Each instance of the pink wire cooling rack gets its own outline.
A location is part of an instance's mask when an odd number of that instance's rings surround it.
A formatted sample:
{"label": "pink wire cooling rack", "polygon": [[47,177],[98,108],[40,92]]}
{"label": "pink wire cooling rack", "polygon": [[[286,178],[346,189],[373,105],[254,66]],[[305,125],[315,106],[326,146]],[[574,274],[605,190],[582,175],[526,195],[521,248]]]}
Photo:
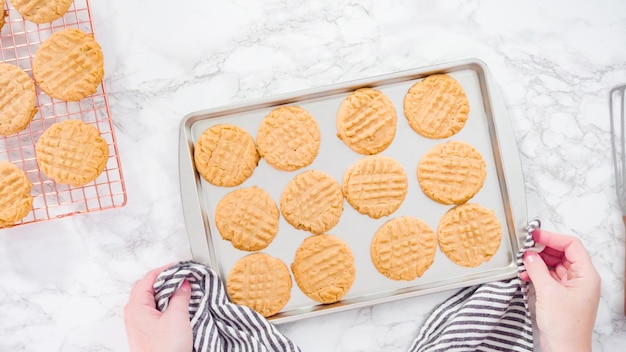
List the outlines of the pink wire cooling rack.
{"label": "pink wire cooling rack", "polygon": [[[124,206],[126,202],[126,193],[118,150],[105,87],[103,82],[95,94],[78,102],[67,102],[54,99],[48,96],[37,87],[37,107],[39,111],[26,129],[17,134],[6,137],[0,136],[0,161],[9,161],[24,171],[33,185],[31,193],[34,197],[32,210],[18,225],[42,221],[81,213],[85,213]],[[109,157],[104,172],[94,181],[82,187],[76,187],[59,184],[47,178],[39,168],[35,156],[35,145],[40,135],[53,124],[67,119],[77,119],[96,127],[109,145]],[[4,11],[6,10],[5,24],[0,33],[0,58],[2,62],[18,66],[32,76],[31,68],[34,55],[39,46],[54,32],[67,28],[77,28],[88,33],[94,33],[89,4],[89,0],[75,0],[69,11],[61,18],[50,23],[37,25],[26,20],[6,2]]]}

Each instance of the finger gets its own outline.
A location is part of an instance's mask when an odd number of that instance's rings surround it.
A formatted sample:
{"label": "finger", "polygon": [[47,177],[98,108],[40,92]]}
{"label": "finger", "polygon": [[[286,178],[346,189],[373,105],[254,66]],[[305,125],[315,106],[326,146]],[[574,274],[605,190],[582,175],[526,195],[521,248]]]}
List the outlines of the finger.
{"label": "finger", "polygon": [[519,274],[521,280],[526,281],[530,281],[530,278],[527,272],[525,271],[524,271],[520,273],[520,276]]}
{"label": "finger", "polygon": [[145,305],[152,307],[156,307],[154,299],[154,288],[153,286],[156,279],[161,272],[171,265],[171,263],[152,270],[147,273],[142,279],[137,281],[133,286],[130,293],[129,302],[134,304]]}
{"label": "finger", "polygon": [[561,281],[559,276],[558,275],[554,270],[550,270],[549,272],[551,276],[555,281],[559,282]]}
{"label": "finger", "polygon": [[538,229],[533,232],[533,237],[536,242],[556,250],[563,252],[565,257],[571,262],[583,261],[590,264],[590,259],[586,250],[578,238],[566,235],[553,233],[540,229]]}
{"label": "finger", "polygon": [[559,281],[563,283],[568,281],[569,277],[568,277],[569,272],[567,268],[564,265],[560,264],[554,268],[554,272],[558,275],[559,279]]}
{"label": "finger", "polygon": [[188,318],[189,314],[188,312],[191,295],[191,290],[190,283],[185,279],[182,284],[173,294],[170,298],[168,306],[163,316],[169,316],[176,315],[183,316]]}
{"label": "finger", "polygon": [[558,258],[562,258],[564,255],[565,254],[561,251],[554,249],[550,247],[545,247],[543,251],[539,252],[542,253],[544,253]]}
{"label": "finger", "polygon": [[562,262],[564,260],[561,258],[552,256],[547,254],[543,252],[542,251],[539,255],[544,261],[548,267],[553,267]]}
{"label": "finger", "polygon": [[537,292],[539,292],[547,288],[555,283],[546,265],[541,257],[536,253],[532,251],[525,251],[523,260],[526,270],[530,278],[534,285]]}
{"label": "finger", "polygon": [[571,264],[571,263],[567,258],[557,257],[552,256],[547,254],[543,252],[540,252],[539,254],[549,268],[554,267],[559,264],[564,265],[568,270]]}

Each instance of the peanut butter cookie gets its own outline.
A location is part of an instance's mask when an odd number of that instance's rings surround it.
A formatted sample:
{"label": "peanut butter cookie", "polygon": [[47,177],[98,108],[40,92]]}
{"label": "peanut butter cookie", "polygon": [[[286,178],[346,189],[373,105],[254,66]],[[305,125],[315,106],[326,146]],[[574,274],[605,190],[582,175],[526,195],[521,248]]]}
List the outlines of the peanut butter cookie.
{"label": "peanut butter cookie", "polygon": [[404,99],[404,111],[410,125],[420,135],[430,138],[447,138],[457,133],[464,127],[469,115],[469,102],[462,86],[451,76],[444,74],[435,74],[427,77],[413,85],[409,90]]}
{"label": "peanut butter cookie", "polygon": [[380,155],[364,157],[346,170],[343,179],[343,193],[349,203],[356,210],[361,213],[376,219],[393,213],[400,207],[404,200],[408,191],[408,181],[406,173],[400,163],[392,158]]}
{"label": "peanut butter cookie", "polygon": [[232,302],[238,304],[246,306],[256,311],[265,317],[271,316],[279,312],[289,301],[292,285],[292,279],[286,264],[279,259],[263,253],[256,253],[245,256],[234,265],[229,274],[227,279],[226,286],[227,292]]}
{"label": "peanut butter cookie", "polygon": [[337,136],[342,140],[353,150],[358,153],[366,155],[371,155],[376,154],[386,149],[391,143],[395,136],[397,120],[396,111],[394,106],[390,99],[383,93],[378,90],[370,88],[363,88],[355,91],[348,96],[342,103],[338,111],[336,121],[338,133]]}
{"label": "peanut butter cookie", "polygon": [[24,218],[30,211],[32,207],[33,198],[30,194],[32,185],[25,173],[16,166],[10,162],[2,161],[0,164],[0,228],[10,227]]}
{"label": "peanut butter cookie", "polygon": [[434,231],[423,221],[409,216],[404,216],[387,221],[376,233],[371,244],[371,258],[375,266],[380,273],[393,280],[405,280],[409,281],[421,276],[433,263],[436,251],[437,241]]}
{"label": "peanut butter cookie", "polygon": [[291,266],[296,282],[303,293],[315,301],[323,303],[331,303],[339,301],[350,290],[355,279],[355,273],[354,256],[346,243],[337,237],[327,234],[307,237],[296,252],[294,261]]}
{"label": "peanut butter cookie", "polygon": [[43,43],[35,53],[32,67],[35,80],[41,89],[47,94],[54,98],[66,101],[78,101],[96,92],[104,76],[104,67],[103,56],[101,48],[92,35],[73,28],[68,28],[53,34]]}
{"label": "peanut butter cookie", "polygon": [[257,251],[266,248],[272,241],[278,232],[279,214],[278,208],[268,193],[257,187],[250,188],[241,188],[229,193],[221,199],[217,205],[215,213],[215,219],[216,225],[223,239],[230,241],[235,248],[247,251]]}
{"label": "peanut butter cookie", "polygon": [[468,143],[457,141],[451,141],[435,146],[425,154],[419,163],[417,173],[419,183],[424,193],[433,200],[443,204],[462,204],[472,198],[483,186],[486,176],[486,163],[480,153]]}
{"label": "peanut butter cookie", "polygon": [[10,64],[0,63],[0,103],[0,135],[5,136],[17,133],[25,129],[32,120],[37,111],[36,104],[36,91],[34,82],[22,69]]}
{"label": "peanut butter cookie", "polygon": [[313,162],[317,155],[320,147],[320,131],[317,122],[311,114],[299,106],[284,106],[272,110],[262,121],[257,134],[257,148],[259,153],[270,165],[279,170],[293,171],[309,165]]}
{"label": "peanut butter cookie", "polygon": [[200,175],[208,182],[214,185],[230,187],[239,185],[251,176],[258,164],[259,156],[253,138],[244,130],[238,126],[226,124],[212,126],[203,132],[195,146],[194,155],[195,166]]}
{"label": "peanut butter cookie", "polygon": [[438,226],[437,234],[440,248],[447,257],[454,262],[462,266],[469,267],[476,267],[482,263],[490,260],[500,247],[502,235],[502,227],[500,222],[496,216],[494,211],[477,204],[468,203],[451,208],[442,218]]}

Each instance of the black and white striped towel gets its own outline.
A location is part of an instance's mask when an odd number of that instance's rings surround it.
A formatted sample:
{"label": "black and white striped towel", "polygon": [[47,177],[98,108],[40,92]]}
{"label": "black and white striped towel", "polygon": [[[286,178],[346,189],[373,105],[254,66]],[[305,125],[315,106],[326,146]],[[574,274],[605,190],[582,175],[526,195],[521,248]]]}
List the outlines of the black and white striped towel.
{"label": "black and white striped towel", "polygon": [[202,264],[191,261],[185,261],[174,265],[162,272],[158,277],[154,285],[157,307],[161,312],[166,309],[171,296],[182,284],[185,279],[191,284],[191,298],[189,311],[194,340],[193,344],[195,352],[217,352],[221,351],[262,352],[291,352],[300,350],[295,344],[283,335],[261,315],[247,307],[234,304],[229,301],[224,287],[217,273]]}
{"label": "black and white striped towel", "polygon": [[[517,277],[509,280],[488,283],[463,289],[444,302],[432,312],[408,351],[412,352],[461,351],[533,351],[533,337],[532,324],[528,305],[527,288],[528,284]],[[525,250],[534,246],[534,242],[530,233],[537,226],[531,225],[524,247],[517,255],[518,273],[525,271],[522,259]]]}
{"label": "black and white striped towel", "polygon": [[[436,308],[427,320],[410,348],[409,352],[459,351],[533,351],[533,335],[527,296],[527,285],[518,278],[510,280],[488,283],[463,289]],[[262,316],[250,308],[230,303],[218,274],[201,263],[186,261],[172,266],[159,275],[154,285],[157,308],[162,311],[166,309],[171,296],[186,280],[190,282],[192,291],[189,311],[193,333],[194,352],[223,351],[267,351],[284,352],[301,351],[296,345],[282,334]],[[522,259],[523,252],[534,245],[530,231],[524,247],[517,256],[518,272],[524,271]]]}

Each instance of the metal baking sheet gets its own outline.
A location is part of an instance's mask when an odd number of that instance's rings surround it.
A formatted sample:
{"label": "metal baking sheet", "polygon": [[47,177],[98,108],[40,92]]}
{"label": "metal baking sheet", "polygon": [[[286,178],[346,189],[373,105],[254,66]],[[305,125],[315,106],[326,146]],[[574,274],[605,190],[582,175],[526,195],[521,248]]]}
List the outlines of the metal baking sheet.
{"label": "metal baking sheet", "polygon": [[[397,159],[404,167],[409,180],[407,197],[401,207],[388,217],[373,219],[358,213],[344,199],[344,210],[339,224],[327,232],[341,238],[349,245],[355,257],[356,281],[341,302],[323,305],[311,300],[301,292],[294,280],[290,300],[280,313],[268,319],[275,323],[282,323],[339,311],[392,301],[398,299],[514,277],[516,273],[515,255],[526,236],[527,218],[523,178],[517,149],[506,111],[486,65],[476,58],[460,61],[349,82],[190,114],[183,118],[180,128],[180,178],[184,215],[193,258],[217,270],[224,280],[236,261],[249,253],[235,249],[229,242],[222,239],[214,224],[214,212],[217,204],[224,195],[237,188],[257,186],[266,190],[278,205],[285,185],[298,174],[307,170],[318,169],[330,174],[341,184],[345,170],[363,156],[352,151],[336,135],[335,113],[347,95],[358,88],[373,87],[385,93],[395,105],[398,118],[396,136],[390,147],[380,154]],[[449,260],[438,248],[433,264],[422,277],[411,281],[392,281],[378,272],[370,260],[370,242],[377,229],[391,218],[408,215],[423,219],[435,232],[440,218],[452,207],[436,203],[424,195],[417,181],[416,170],[421,157],[433,146],[449,140],[458,140],[470,143],[482,154],[487,164],[487,175],[484,186],[470,202],[475,202],[494,210],[503,227],[503,236],[500,248],[491,260],[475,268],[464,268]],[[254,137],[262,120],[272,109],[283,105],[299,105],[315,116],[321,131],[321,146],[317,159],[308,167],[292,172],[278,171],[261,159],[252,176],[238,187],[216,187],[203,180],[193,168],[193,148],[202,132],[213,125],[227,123],[242,127]],[[447,72],[463,86],[470,103],[470,114],[465,127],[457,134],[449,138],[438,140],[424,138],[411,129],[403,113],[403,99],[409,88],[425,76]],[[293,261],[296,249],[310,233],[295,229],[281,217],[278,235],[263,252],[282,259],[289,267]]]}

